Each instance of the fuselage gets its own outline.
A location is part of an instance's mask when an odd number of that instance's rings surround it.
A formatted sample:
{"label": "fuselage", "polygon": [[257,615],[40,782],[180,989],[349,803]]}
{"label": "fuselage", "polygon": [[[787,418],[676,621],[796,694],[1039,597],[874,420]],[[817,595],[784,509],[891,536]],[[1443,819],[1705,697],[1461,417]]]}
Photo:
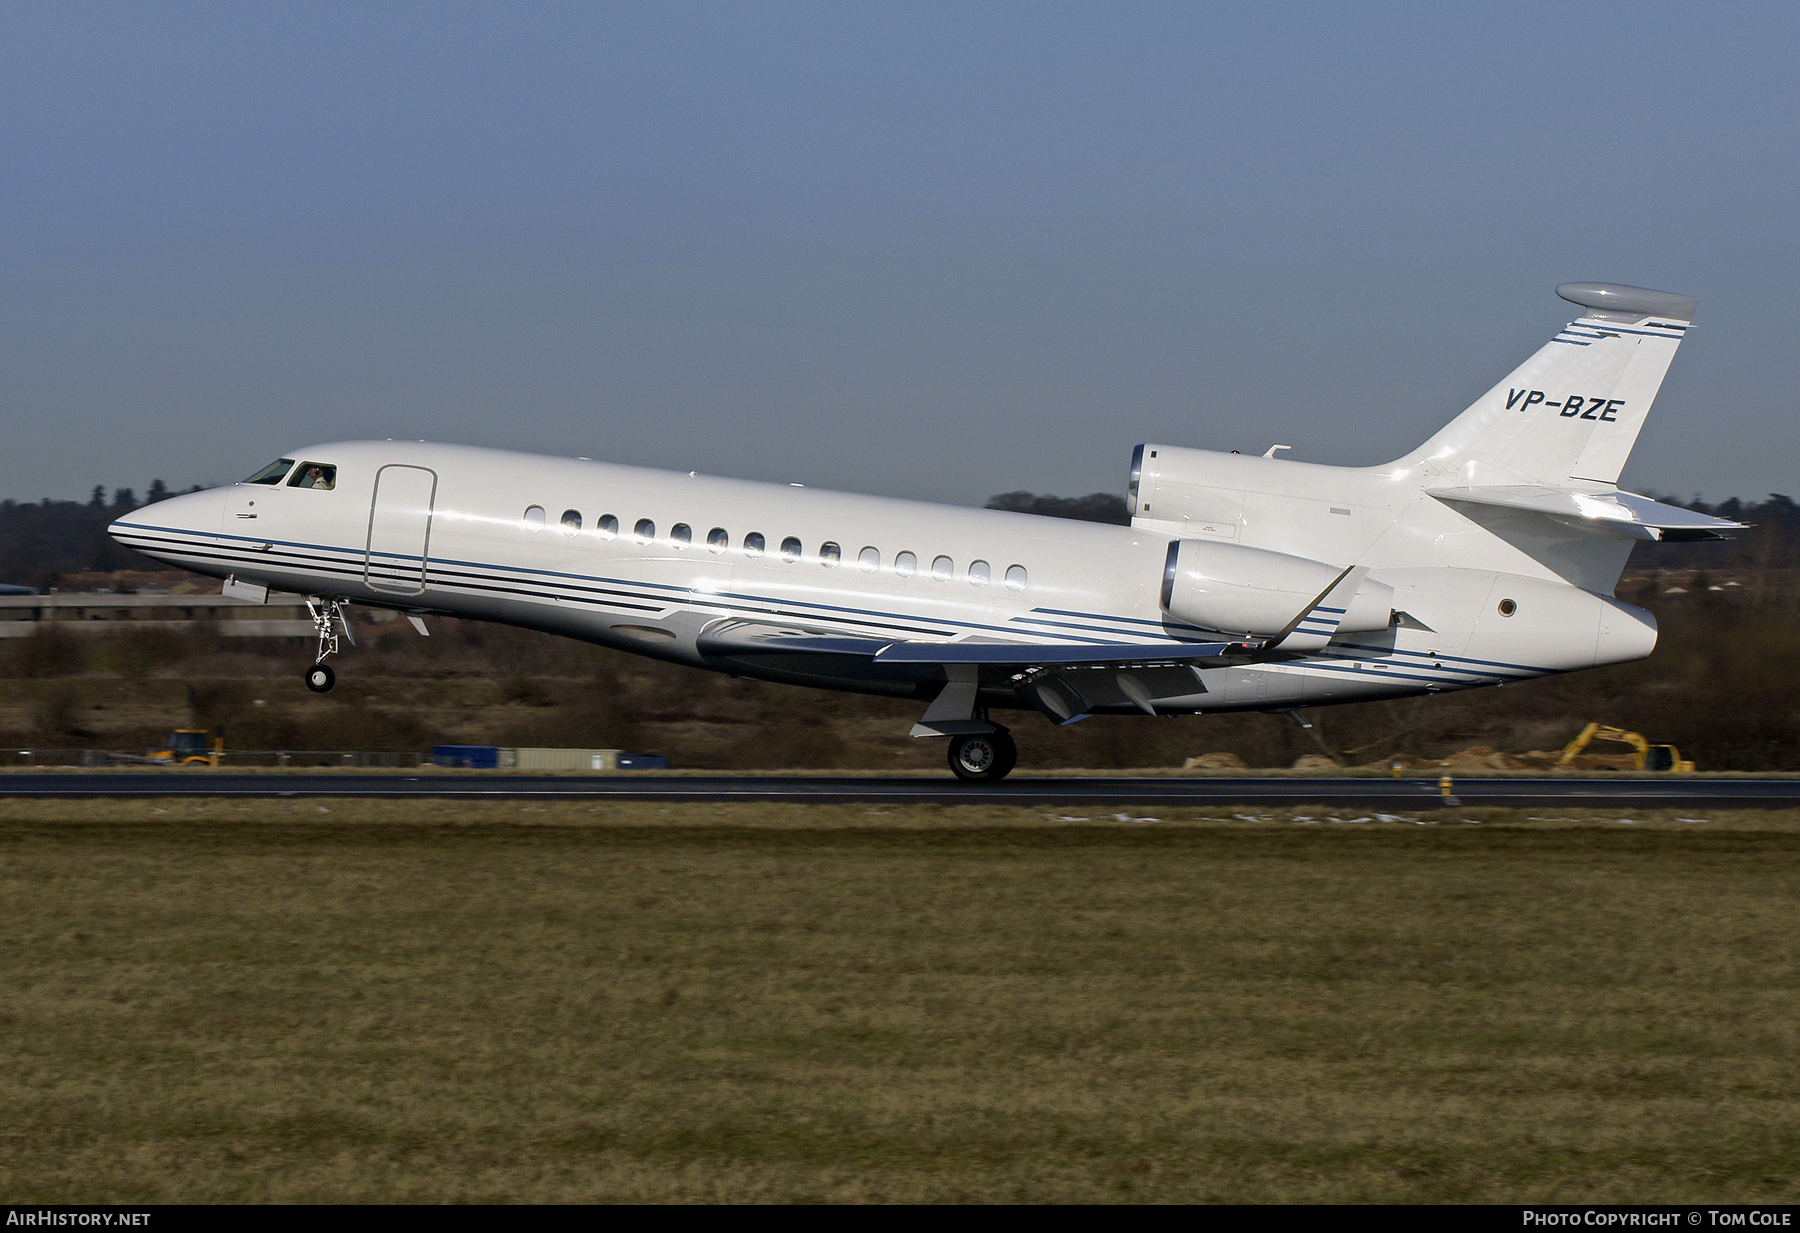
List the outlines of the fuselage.
{"label": "fuselage", "polygon": [[[112,534],[143,553],[203,574],[416,613],[438,613],[538,629],[681,663],[773,680],[931,699],[947,674],[935,664],[881,664],[847,655],[751,654],[733,631],[773,631],[880,642],[1186,645],[1218,635],[1172,618],[1161,603],[1164,566],[1177,531],[1151,521],[1124,527],[455,445],[379,441],[304,446],[274,482],[246,482],[169,499],[118,520]],[[1314,654],[1202,671],[1182,662],[1140,666],[1126,685],[1092,670],[1074,681],[1088,712],[1274,709],[1473,687],[1642,657],[1655,642],[1649,614],[1576,586],[1535,564],[1507,573],[1503,561],[1416,561],[1396,553],[1369,576],[1395,588],[1396,620],[1384,631],[1342,635]],[[1477,530],[1420,492],[1418,479],[1390,493],[1383,520],[1420,519]],[[1042,708],[1027,672],[982,671],[981,705]],[[1359,468],[1314,469],[1368,477]]]}

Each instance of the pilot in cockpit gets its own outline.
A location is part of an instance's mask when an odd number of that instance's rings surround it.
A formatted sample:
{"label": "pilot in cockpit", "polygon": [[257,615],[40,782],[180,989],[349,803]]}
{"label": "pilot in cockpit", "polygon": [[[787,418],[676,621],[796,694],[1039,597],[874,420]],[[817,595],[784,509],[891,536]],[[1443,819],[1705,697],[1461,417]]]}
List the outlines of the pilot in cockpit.
{"label": "pilot in cockpit", "polygon": [[295,486],[310,488],[318,490],[332,490],[335,486],[335,467],[325,466],[317,464],[309,464],[301,479]]}

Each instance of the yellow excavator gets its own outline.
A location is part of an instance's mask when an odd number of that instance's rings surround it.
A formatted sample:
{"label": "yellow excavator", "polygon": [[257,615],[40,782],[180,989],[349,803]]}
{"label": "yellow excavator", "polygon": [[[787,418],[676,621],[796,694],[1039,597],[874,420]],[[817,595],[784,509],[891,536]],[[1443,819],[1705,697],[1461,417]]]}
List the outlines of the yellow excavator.
{"label": "yellow excavator", "polygon": [[178,765],[202,765],[216,767],[221,764],[224,746],[223,735],[213,737],[210,750],[207,746],[208,732],[202,728],[175,729],[170,733],[168,749],[150,754],[147,760],[151,762]]}
{"label": "yellow excavator", "polygon": [[[1653,744],[1639,733],[1591,722],[1565,747],[1556,765],[1561,768],[1646,770],[1660,772],[1691,772],[1695,770],[1694,761],[1681,759],[1679,750],[1671,744]],[[1630,746],[1634,753],[1622,755],[1583,755],[1583,751],[1595,739],[1622,743]]]}

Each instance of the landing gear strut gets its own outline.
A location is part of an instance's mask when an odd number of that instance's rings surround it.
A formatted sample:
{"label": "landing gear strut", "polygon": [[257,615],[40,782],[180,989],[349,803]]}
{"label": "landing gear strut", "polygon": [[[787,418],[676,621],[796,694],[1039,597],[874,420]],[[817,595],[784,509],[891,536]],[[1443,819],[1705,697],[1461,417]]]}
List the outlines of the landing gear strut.
{"label": "landing gear strut", "polygon": [[337,653],[339,648],[339,634],[333,625],[334,617],[345,638],[354,645],[343,610],[346,601],[339,599],[327,599],[308,596],[305,601],[314,623],[317,636],[317,647],[314,664],[305,675],[306,688],[316,693],[327,693],[335,683],[335,672],[323,662],[329,656]]}
{"label": "landing gear strut", "polygon": [[970,782],[996,782],[1004,777],[1014,768],[1017,758],[1017,746],[1006,729],[997,727],[994,732],[951,737],[948,758],[951,769],[960,779]]}

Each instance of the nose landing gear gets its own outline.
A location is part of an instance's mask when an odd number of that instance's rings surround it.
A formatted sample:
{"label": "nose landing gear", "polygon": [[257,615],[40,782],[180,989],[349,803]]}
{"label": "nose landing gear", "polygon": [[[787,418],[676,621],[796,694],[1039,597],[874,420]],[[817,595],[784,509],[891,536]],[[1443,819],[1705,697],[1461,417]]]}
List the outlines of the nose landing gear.
{"label": "nose landing gear", "polygon": [[993,732],[952,737],[948,753],[949,765],[957,777],[968,782],[992,783],[1002,779],[1014,768],[1017,758],[1016,745],[1006,728],[997,728]]}
{"label": "nose landing gear", "polygon": [[327,693],[335,684],[335,671],[323,662],[329,656],[337,653],[339,634],[333,626],[334,617],[343,635],[354,646],[354,638],[351,634],[343,611],[346,601],[335,598],[330,599],[308,596],[305,601],[314,623],[317,636],[317,647],[314,664],[305,674],[305,682],[308,689],[316,693]]}

